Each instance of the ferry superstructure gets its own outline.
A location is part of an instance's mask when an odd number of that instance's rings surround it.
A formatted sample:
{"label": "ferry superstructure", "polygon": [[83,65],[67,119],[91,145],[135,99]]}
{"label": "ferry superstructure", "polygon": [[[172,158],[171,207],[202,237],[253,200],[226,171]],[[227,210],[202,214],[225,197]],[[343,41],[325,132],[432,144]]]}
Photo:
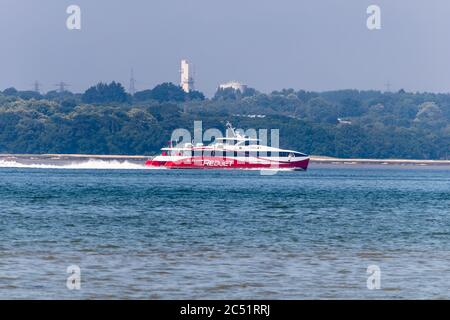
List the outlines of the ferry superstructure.
{"label": "ferry superstructure", "polygon": [[281,149],[263,145],[260,144],[260,140],[241,135],[228,123],[228,132],[231,132],[231,136],[223,138],[216,138],[214,142],[209,145],[186,143],[181,146],[173,146],[161,149],[162,153],[151,160],[146,161],[146,165],[150,167],[156,167],[172,169],[274,169],[307,170],[310,159],[308,155],[297,151]]}

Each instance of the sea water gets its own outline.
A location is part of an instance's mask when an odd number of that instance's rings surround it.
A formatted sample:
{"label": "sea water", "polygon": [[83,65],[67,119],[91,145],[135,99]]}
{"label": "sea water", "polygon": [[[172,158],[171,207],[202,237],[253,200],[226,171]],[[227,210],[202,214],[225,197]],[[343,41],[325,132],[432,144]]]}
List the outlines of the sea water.
{"label": "sea water", "polygon": [[[257,171],[234,171],[206,170],[190,171],[150,170],[131,164],[122,166],[116,163],[61,167],[53,166],[16,166],[3,162],[0,169],[0,299],[267,299],[450,298],[450,171],[448,167],[423,167],[336,165],[312,165],[308,172],[283,172],[273,175],[262,175]],[[67,287],[69,266],[79,266],[80,290]],[[379,267],[379,289],[368,286],[368,279],[371,275],[369,266]]]}

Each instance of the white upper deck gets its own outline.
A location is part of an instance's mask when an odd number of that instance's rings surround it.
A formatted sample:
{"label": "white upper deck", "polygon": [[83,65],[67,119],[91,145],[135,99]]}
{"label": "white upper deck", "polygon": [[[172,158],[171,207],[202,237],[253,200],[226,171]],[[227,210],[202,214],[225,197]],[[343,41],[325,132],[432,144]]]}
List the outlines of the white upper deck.
{"label": "white upper deck", "polygon": [[277,153],[275,152],[293,153],[302,156],[307,156],[307,155],[296,151],[277,148],[264,145],[260,145],[261,139],[251,138],[247,136],[243,136],[233,128],[231,124],[227,121],[227,132],[231,133],[231,137],[217,137],[214,142],[209,145],[205,146],[201,143],[195,145],[192,143],[186,143],[182,146],[176,145],[178,146],[172,147],[162,148],[163,151],[196,151],[207,150],[211,151],[238,152],[268,152]]}

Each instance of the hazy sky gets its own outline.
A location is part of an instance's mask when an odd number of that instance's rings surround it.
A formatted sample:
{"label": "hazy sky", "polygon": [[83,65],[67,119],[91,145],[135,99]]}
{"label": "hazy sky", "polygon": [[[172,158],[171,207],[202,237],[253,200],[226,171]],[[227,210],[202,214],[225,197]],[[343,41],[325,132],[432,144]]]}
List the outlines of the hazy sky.
{"label": "hazy sky", "polygon": [[[128,88],[130,69],[134,67],[138,90],[146,89],[165,81],[179,82],[179,59],[186,58],[195,63],[197,88],[210,96],[220,83],[236,79],[264,92],[285,88],[312,90],[330,90],[346,88],[369,89],[384,89],[388,80],[394,90],[450,92],[450,0],[248,0],[62,0],[0,0],[0,89],[14,86],[20,89],[31,89],[34,81],[39,79],[45,92],[54,89],[57,82],[64,81],[72,85],[70,89],[78,92],[99,81],[119,80]],[[79,32],[66,29],[66,8],[72,4],[80,5],[82,12],[82,28]],[[371,4],[380,5],[382,12],[382,30],[369,31],[366,26],[367,8]]]}

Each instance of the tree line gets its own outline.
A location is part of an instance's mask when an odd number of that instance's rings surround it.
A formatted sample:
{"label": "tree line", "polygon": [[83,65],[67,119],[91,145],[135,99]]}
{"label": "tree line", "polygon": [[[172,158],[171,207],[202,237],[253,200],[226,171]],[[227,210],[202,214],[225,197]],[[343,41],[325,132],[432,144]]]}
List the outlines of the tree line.
{"label": "tree line", "polygon": [[52,91],[45,94],[7,89],[0,93],[0,153],[77,153],[100,154],[133,154],[154,155],[168,141],[173,130],[177,128],[192,129],[194,120],[202,120],[205,127],[224,128],[226,121],[231,121],[238,128],[275,128],[280,130],[280,143],[282,147],[297,150],[311,154],[338,157],[428,159],[450,159],[450,94],[414,93],[404,91],[392,92],[345,90],[321,92],[287,89],[264,94],[252,88],[242,92],[231,89],[220,90],[209,100],[199,91],[186,93],[178,86],[171,83],[163,83],[151,89],[138,92],[132,96],[128,94],[120,83],[113,82],[109,84],[100,83],[80,94]]}

